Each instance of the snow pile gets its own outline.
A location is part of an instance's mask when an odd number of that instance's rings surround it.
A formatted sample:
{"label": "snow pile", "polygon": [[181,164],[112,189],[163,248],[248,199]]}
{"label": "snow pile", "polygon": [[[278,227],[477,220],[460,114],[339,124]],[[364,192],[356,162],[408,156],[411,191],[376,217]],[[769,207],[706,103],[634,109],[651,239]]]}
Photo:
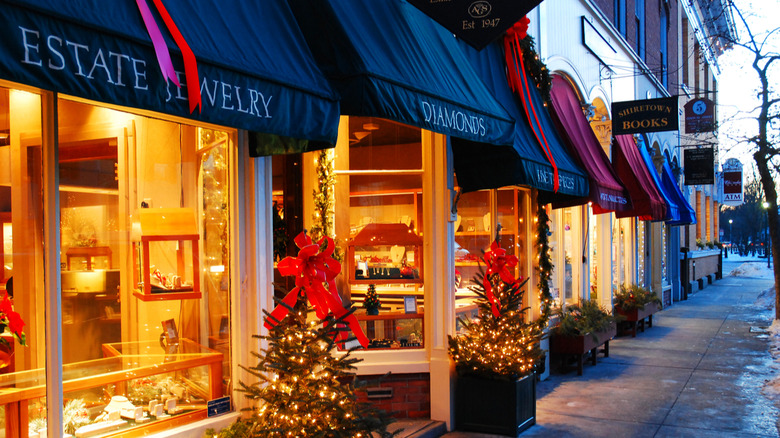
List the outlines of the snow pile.
{"label": "snow pile", "polygon": [[[771,367],[775,369],[780,369],[780,320],[774,320],[771,326],[768,327],[768,331],[770,338],[770,345],[769,350],[774,360]],[[764,393],[771,399],[777,403],[780,402],[780,376],[770,381],[767,381],[763,389]],[[771,295],[774,300],[774,289],[772,289]]]}
{"label": "snow pile", "polygon": [[743,277],[761,277],[766,276],[770,277],[773,275],[771,269],[766,267],[766,265],[762,263],[743,263],[738,267],[732,270],[729,274],[730,276]]}

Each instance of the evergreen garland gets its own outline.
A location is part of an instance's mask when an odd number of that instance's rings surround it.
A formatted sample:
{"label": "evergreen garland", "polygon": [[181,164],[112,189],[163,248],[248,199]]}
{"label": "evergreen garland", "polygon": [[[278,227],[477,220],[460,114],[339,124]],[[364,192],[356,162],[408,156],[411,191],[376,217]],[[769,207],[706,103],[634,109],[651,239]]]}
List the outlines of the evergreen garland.
{"label": "evergreen garland", "polygon": [[545,328],[551,315],[552,297],[550,290],[550,283],[554,266],[551,258],[548,235],[549,229],[549,217],[547,214],[545,206],[539,197],[537,199],[537,232],[536,241],[538,252],[538,265],[537,269],[539,276],[539,281],[538,285],[541,315],[537,322],[541,330]]}
{"label": "evergreen garland", "polygon": [[522,50],[523,58],[526,74],[532,78],[533,82],[539,90],[545,102],[550,102],[551,81],[549,71],[546,66],[541,60],[535,49],[535,44],[533,39],[530,34],[520,41],[520,46]]}
{"label": "evergreen garland", "polygon": [[[331,237],[335,235],[334,225],[335,197],[333,190],[336,183],[335,168],[333,154],[333,149],[319,150],[316,162],[317,182],[318,186],[313,192],[314,209],[313,220],[313,224],[310,231],[310,235],[315,242],[326,236]],[[343,261],[343,256],[337,241],[337,246],[332,258],[338,261]]]}
{"label": "evergreen garland", "polygon": [[[342,354],[334,354],[335,338],[344,328],[344,317],[336,318],[330,316],[323,320],[307,318],[307,314],[313,314],[313,308],[307,308],[299,295],[299,304],[284,318],[272,328],[267,336],[252,336],[268,342],[268,348],[252,354],[259,360],[253,367],[240,366],[257,379],[250,386],[241,381],[237,390],[244,393],[246,398],[258,403],[248,419],[242,420],[219,432],[219,437],[262,437],[266,438],[299,437],[391,437],[396,434],[386,431],[392,420],[387,413],[368,404],[357,401],[357,395],[366,383],[355,380],[355,363],[362,360],[351,357],[352,349]],[[272,318],[268,312],[264,311],[266,319]]]}

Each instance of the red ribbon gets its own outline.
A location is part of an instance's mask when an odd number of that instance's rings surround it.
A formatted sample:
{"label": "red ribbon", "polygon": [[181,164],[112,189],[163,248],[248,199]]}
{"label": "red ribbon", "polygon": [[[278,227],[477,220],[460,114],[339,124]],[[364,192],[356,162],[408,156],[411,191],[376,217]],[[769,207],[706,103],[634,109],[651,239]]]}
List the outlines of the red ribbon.
{"label": "red ribbon", "polygon": [[[341,264],[331,256],[335,250],[335,244],[331,238],[325,236],[317,244],[313,243],[311,237],[302,232],[294,240],[299,249],[298,257],[287,256],[277,264],[281,276],[296,276],[295,286],[282,300],[287,306],[293,307],[296,303],[300,292],[311,302],[318,318],[323,319],[332,313],[337,319],[346,316],[344,320],[350,328],[359,342],[365,348],[368,344],[368,340],[361,328],[356,317],[345,309],[336,288],[335,278],[341,271]],[[280,304],[275,307],[271,314],[272,318],[265,321],[265,327],[271,329],[276,321],[281,321],[289,312],[289,308]],[[325,249],[321,253],[319,249],[323,242],[327,242]],[[345,340],[347,334],[341,333],[341,339]]]}
{"label": "red ribbon", "polygon": [[[191,49],[163,4],[161,0],[153,0],[156,7],[182,54],[184,61],[186,82],[188,91],[189,109],[190,113],[194,112],[196,106],[202,113],[202,100],[200,90],[200,84],[197,66],[197,61]],[[166,81],[171,78],[177,86],[181,86],[175,75],[171,76],[170,69],[165,67],[170,63],[170,57],[168,53],[162,53],[168,51],[163,40],[161,44],[161,34],[156,22],[151,15],[146,0],[135,0],[138,6],[147,29],[153,42],[158,61]]]}
{"label": "red ribbon", "polygon": [[[520,96],[525,114],[533,133],[553,168],[554,179],[553,183],[555,193],[559,188],[559,182],[558,169],[540,122],[534,106],[529,103],[531,99],[520,41],[527,37],[527,32],[530,19],[526,16],[520,20],[509,30],[504,38],[505,54],[508,80],[511,90]],[[528,109],[529,105],[534,117],[530,116]]]}
{"label": "red ribbon", "polygon": [[498,318],[500,315],[496,298],[492,291],[490,279],[493,275],[498,274],[501,280],[512,285],[518,281],[509,270],[518,265],[518,258],[513,255],[507,255],[505,249],[501,248],[494,239],[489,250],[484,253],[484,260],[487,266],[486,272],[483,278],[483,283],[488,301],[490,301],[493,314]]}

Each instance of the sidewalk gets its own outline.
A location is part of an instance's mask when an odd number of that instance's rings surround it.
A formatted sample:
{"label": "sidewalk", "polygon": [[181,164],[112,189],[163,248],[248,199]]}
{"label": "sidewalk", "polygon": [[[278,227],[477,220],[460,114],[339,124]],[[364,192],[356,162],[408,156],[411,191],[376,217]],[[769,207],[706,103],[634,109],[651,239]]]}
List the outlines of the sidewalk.
{"label": "sidewalk", "polygon": [[[623,336],[610,341],[610,358],[599,357],[598,366],[586,365],[583,376],[577,377],[576,372],[557,374],[554,369],[551,377],[537,385],[537,423],[520,437],[778,437],[779,407],[764,394],[763,386],[780,375],[769,352],[770,337],[763,329],[770,325],[774,316],[773,299],[758,299],[762,292],[772,287],[771,274],[766,269],[766,259],[729,256],[722,279],[691,295],[687,301],[678,302],[655,315],[653,325],[635,338]],[[445,434],[447,438],[490,437],[496,436],[455,431]],[[755,262],[739,276],[727,276],[731,270],[745,262]]]}

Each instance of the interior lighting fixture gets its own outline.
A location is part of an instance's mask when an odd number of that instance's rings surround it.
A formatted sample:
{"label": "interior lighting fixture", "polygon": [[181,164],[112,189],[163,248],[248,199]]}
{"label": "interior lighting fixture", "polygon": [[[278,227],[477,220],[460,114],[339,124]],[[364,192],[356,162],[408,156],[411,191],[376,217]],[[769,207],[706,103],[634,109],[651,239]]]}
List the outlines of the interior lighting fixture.
{"label": "interior lighting fixture", "polygon": [[369,131],[379,130],[379,125],[375,123],[364,123],[362,126],[364,130]]}

